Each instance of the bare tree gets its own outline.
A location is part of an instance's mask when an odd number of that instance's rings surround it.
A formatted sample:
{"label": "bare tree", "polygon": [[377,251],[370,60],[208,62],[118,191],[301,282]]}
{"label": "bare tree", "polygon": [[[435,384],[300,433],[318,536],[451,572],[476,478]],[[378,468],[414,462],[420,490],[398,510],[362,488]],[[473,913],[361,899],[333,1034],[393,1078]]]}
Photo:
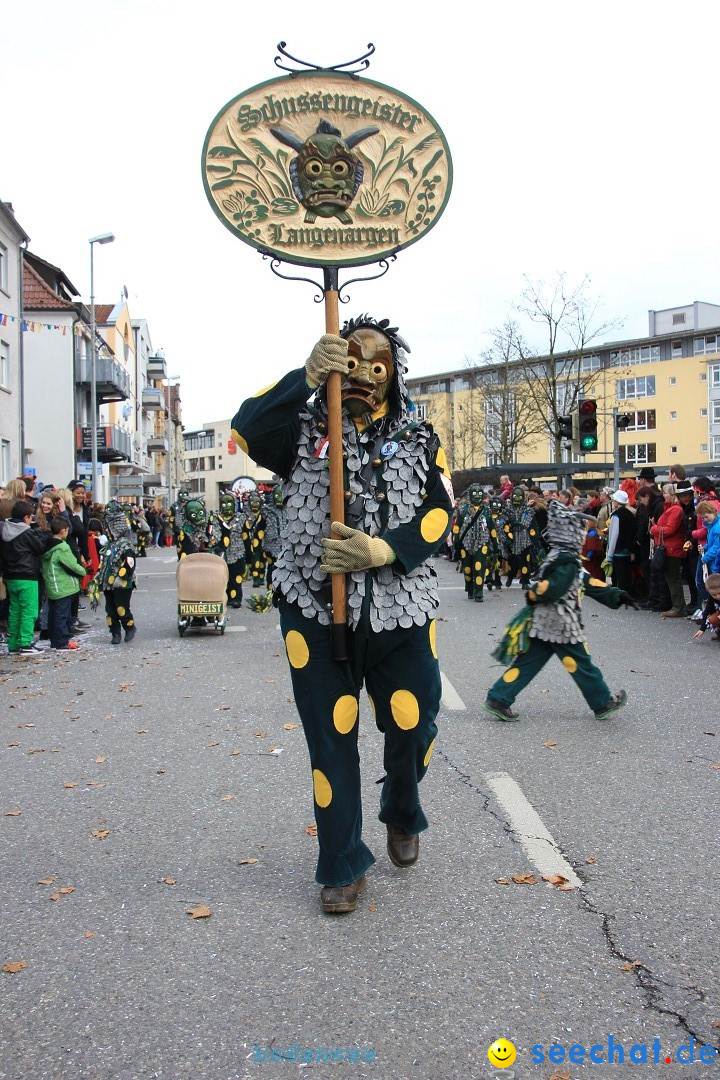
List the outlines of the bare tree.
{"label": "bare tree", "polygon": [[592,396],[592,390],[602,375],[601,367],[592,365],[592,343],[620,325],[617,320],[602,321],[599,314],[601,302],[590,295],[591,280],[588,274],[577,284],[567,283],[565,274],[559,272],[552,281],[533,280],[525,276],[526,287],[515,309],[545,330],[546,349],[540,356],[531,354],[524,349],[518,363],[523,372],[523,380],[532,400],[537,419],[555,445],[554,461],[562,461],[561,442],[558,432],[558,416],[570,413],[575,407],[579,397]]}

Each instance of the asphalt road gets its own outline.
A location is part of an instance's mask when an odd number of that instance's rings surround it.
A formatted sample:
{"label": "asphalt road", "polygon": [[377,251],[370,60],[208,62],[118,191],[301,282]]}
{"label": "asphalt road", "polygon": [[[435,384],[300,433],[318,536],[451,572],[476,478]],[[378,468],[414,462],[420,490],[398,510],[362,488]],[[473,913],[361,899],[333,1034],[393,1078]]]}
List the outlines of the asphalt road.
{"label": "asphalt road", "polygon": [[[718,1046],[720,1011],[717,918],[717,788],[720,760],[716,689],[720,644],[690,641],[694,626],[643,612],[611,612],[587,600],[586,620],[592,652],[613,688],[627,687],[630,705],[610,722],[596,723],[566,672],[553,661],[519,699],[520,723],[495,723],[480,710],[486,689],[499,671],[489,654],[508,617],[523,601],[518,588],[489,596],[483,605],[467,603],[453,566],[436,559],[442,589],[437,636],[445,688],[436,753],[421,790],[431,828],[422,838],[419,865],[403,872],[389,862],[376,812],[383,751],[365,696],[360,704],[366,840],[378,858],[356,913],[341,918],[322,915],[313,878],[316,853],[307,753],[295,709],[276,613],[235,612],[227,634],[178,637],[175,620],[174,553],[163,549],[143,560],[133,606],[139,631],[134,643],[113,648],[99,612],[79,654],[0,659],[0,939],[0,965],[25,964],[16,972],[0,972],[0,1076],[3,1080],[292,1077],[450,1080],[634,1075],[710,1079],[720,1066],[697,1060],[702,1046]],[[486,1051],[498,1037],[513,1041],[518,1056],[508,1068],[493,1068]],[[541,879],[544,872],[562,873],[580,887],[564,892]],[[696,1064],[679,1066],[676,1051],[692,1042]],[[203,904],[212,915],[193,919],[188,911]],[[536,883],[513,883],[512,876],[535,875]]]}

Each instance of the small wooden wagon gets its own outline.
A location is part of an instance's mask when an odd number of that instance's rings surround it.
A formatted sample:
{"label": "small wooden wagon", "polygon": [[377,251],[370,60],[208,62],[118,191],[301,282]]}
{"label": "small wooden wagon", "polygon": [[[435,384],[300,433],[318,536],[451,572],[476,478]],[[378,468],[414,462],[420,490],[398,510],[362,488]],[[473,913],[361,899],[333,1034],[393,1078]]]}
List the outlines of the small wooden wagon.
{"label": "small wooden wagon", "polygon": [[224,635],[226,624],[226,591],[228,580],[228,568],[224,558],[208,553],[194,553],[181,558],[177,565],[176,578],[178,605],[178,630],[181,638],[188,629],[212,629]]}

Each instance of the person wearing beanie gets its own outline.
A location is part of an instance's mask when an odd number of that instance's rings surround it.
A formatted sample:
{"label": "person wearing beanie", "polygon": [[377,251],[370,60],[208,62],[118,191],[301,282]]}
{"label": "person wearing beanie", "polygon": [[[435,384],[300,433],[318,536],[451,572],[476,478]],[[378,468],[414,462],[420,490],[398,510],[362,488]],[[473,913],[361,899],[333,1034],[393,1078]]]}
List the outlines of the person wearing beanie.
{"label": "person wearing beanie", "polygon": [[634,512],[629,508],[629,496],[625,490],[619,489],[612,494],[611,501],[613,509],[609,521],[606,554],[601,567],[607,577],[611,576],[613,586],[631,593],[632,563],[636,546],[636,520]]}

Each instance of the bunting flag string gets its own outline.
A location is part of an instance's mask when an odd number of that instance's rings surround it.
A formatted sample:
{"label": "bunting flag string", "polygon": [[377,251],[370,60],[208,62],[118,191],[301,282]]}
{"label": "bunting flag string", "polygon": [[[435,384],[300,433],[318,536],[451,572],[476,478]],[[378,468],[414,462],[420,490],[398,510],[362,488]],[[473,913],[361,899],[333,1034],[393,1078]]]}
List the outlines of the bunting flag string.
{"label": "bunting flag string", "polygon": [[5,326],[9,323],[20,323],[23,332],[27,332],[38,333],[44,331],[60,331],[65,337],[70,329],[75,336],[90,337],[90,330],[83,322],[75,322],[72,327],[60,324],[44,323],[10,315],[0,312],[0,326]]}

